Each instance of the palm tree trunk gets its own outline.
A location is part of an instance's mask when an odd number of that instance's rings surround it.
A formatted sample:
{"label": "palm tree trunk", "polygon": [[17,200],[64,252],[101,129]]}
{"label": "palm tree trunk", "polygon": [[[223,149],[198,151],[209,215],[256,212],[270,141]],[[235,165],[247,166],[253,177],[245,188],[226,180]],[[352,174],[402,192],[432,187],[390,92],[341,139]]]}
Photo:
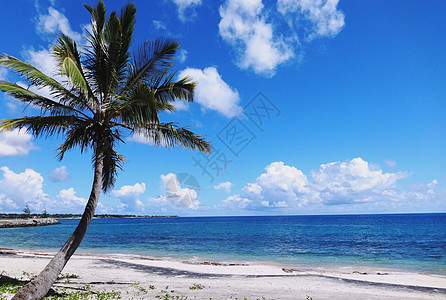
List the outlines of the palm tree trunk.
{"label": "palm tree trunk", "polygon": [[78,247],[84,237],[94,215],[95,210],[99,200],[102,184],[103,162],[103,155],[97,155],[95,163],[94,178],[91,193],[87,204],[81,219],[76,229],[64,245],[38,276],[30,282],[24,286],[14,295],[13,300],[40,300],[45,296],[52,286],[70,258]]}

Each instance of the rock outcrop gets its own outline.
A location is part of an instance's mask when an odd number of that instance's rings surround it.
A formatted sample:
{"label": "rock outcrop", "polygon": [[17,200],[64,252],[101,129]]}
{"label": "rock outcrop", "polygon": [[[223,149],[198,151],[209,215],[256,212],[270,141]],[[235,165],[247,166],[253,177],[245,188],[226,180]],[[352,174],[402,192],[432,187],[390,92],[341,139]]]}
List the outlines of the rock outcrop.
{"label": "rock outcrop", "polygon": [[28,227],[45,226],[50,225],[61,224],[59,221],[53,218],[34,218],[30,219],[14,219],[0,220],[0,228],[5,228],[24,227]]}

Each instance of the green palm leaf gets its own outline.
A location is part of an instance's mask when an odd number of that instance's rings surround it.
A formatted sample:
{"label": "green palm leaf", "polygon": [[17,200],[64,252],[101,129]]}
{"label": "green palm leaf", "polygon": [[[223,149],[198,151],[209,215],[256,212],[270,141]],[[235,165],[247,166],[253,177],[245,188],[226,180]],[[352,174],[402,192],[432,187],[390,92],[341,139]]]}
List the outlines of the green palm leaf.
{"label": "green palm leaf", "polygon": [[158,124],[148,124],[143,126],[137,127],[134,131],[134,133],[142,135],[150,141],[157,146],[172,147],[181,146],[187,149],[198,150],[205,153],[211,153],[211,144],[204,139],[204,137],[196,134],[184,127],[180,127],[174,123],[160,123]]}
{"label": "green palm leaf", "polygon": [[92,29],[87,34],[87,48],[79,51],[75,42],[67,36],[61,34],[52,48],[52,53],[56,60],[56,74],[63,78],[63,82],[58,81],[42,72],[33,66],[8,55],[0,55],[0,65],[15,71],[32,86],[50,91],[50,96],[43,96],[18,84],[0,80],[0,90],[29,105],[40,108],[40,115],[0,121],[0,131],[5,130],[23,129],[37,137],[59,136],[63,138],[63,142],[57,149],[59,159],[63,159],[67,152],[78,147],[81,153],[91,150],[94,175],[91,193],[83,215],[76,230],[52,261],[48,265],[32,282],[26,285],[16,294],[14,299],[26,299],[31,293],[33,299],[43,298],[71,256],[79,245],[94,215],[101,191],[107,192],[114,186],[118,172],[125,162],[125,158],[116,151],[117,143],[124,143],[122,136],[132,134],[139,134],[144,136],[156,146],[174,147],[179,146],[208,153],[211,151],[211,146],[204,137],[174,123],[160,123],[159,111],[174,111],[173,102],[179,100],[192,102],[195,83],[188,77],[174,81],[175,72],[171,70],[176,52],[179,47],[178,42],[170,39],[160,38],[144,43],[134,51],[130,50],[134,29],[136,9],[134,4],[130,3],[123,7],[119,15],[113,12],[107,17],[104,3],[100,0],[96,6],[84,5],[90,13]]}
{"label": "green palm leaf", "polygon": [[38,107],[44,112],[49,112],[53,115],[69,114],[77,114],[75,113],[84,114],[75,108],[47,98],[43,96],[37,94],[16,84],[4,81],[0,81],[0,90],[25,103],[33,105]]}
{"label": "green palm leaf", "polygon": [[79,122],[79,118],[75,116],[36,116],[34,117],[24,117],[16,119],[7,119],[1,120],[0,130],[9,130],[26,128],[26,131],[32,134],[37,137],[40,136],[47,136],[45,137],[56,135],[63,133],[68,129],[75,123]]}

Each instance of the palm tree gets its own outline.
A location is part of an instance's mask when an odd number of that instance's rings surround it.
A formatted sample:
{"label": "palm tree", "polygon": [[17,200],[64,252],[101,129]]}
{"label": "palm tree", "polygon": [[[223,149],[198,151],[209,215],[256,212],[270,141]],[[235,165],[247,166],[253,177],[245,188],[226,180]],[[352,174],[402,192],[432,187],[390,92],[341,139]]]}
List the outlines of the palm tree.
{"label": "palm tree", "polygon": [[0,130],[25,129],[36,137],[57,135],[63,137],[64,141],[58,148],[58,156],[61,160],[68,150],[79,146],[81,153],[91,148],[94,177],[91,193],[80,222],[74,232],[56,255],[37,277],[18,291],[13,299],[40,299],[45,296],[70,258],[81,243],[93,216],[102,190],[106,193],[114,184],[117,174],[125,159],[115,149],[116,143],[123,142],[123,134],[143,134],[156,145],[171,147],[180,145],[186,148],[210,153],[210,145],[204,138],[174,123],[161,123],[158,116],[161,111],[174,112],[172,102],[177,100],[192,101],[195,84],[190,78],[184,78],[174,81],[174,74],[171,70],[176,51],[179,47],[178,42],[168,39],[158,39],[144,43],[132,53],[130,49],[135,21],[136,7],[131,3],[124,6],[119,15],[114,11],[107,17],[104,3],[100,1],[95,7],[85,6],[91,15],[92,31],[87,33],[87,47],[79,51],[75,42],[63,34],[59,36],[51,50],[57,62],[58,75],[65,79],[59,82],[43,73],[31,65],[9,55],[0,55],[0,64],[20,74],[30,85],[38,89],[45,88],[51,92],[51,97],[42,96],[20,85],[0,80],[0,90],[29,105],[41,108],[40,116],[25,116],[21,118],[1,120]]}

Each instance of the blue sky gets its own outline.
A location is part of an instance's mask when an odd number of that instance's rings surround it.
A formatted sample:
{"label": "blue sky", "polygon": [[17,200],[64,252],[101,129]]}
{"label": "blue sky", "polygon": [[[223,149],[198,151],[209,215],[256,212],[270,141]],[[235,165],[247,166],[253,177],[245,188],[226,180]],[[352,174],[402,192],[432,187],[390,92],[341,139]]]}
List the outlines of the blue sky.
{"label": "blue sky", "polygon": [[[190,150],[155,148],[141,136],[128,136],[118,150],[128,159],[112,191],[101,197],[98,213],[173,214],[184,216],[428,212],[446,212],[446,165],[445,116],[446,78],[445,1],[401,1],[336,1],[310,0],[246,1],[167,0],[158,2],[135,1],[138,11],[133,45],[161,36],[177,39],[181,45],[175,65],[179,76],[192,76],[198,83],[194,104],[178,103],[175,114],[162,114],[162,120],[179,122],[206,136],[213,143],[214,153],[206,157]],[[34,139],[25,132],[0,133],[0,212],[20,212],[27,202],[33,211],[81,213],[90,191],[92,178],[90,155],[72,151],[60,163],[55,151],[61,139]],[[23,0],[2,3],[0,18],[2,33],[0,51],[28,61],[51,75],[53,62],[49,50],[58,33],[63,32],[84,45],[83,31],[88,30],[89,14],[81,4],[95,5],[95,1]],[[40,113],[31,107],[26,108],[6,94],[0,94],[0,119]],[[20,83],[20,78],[5,69],[0,69],[0,79]],[[120,9],[123,1],[106,1],[107,12]]]}

